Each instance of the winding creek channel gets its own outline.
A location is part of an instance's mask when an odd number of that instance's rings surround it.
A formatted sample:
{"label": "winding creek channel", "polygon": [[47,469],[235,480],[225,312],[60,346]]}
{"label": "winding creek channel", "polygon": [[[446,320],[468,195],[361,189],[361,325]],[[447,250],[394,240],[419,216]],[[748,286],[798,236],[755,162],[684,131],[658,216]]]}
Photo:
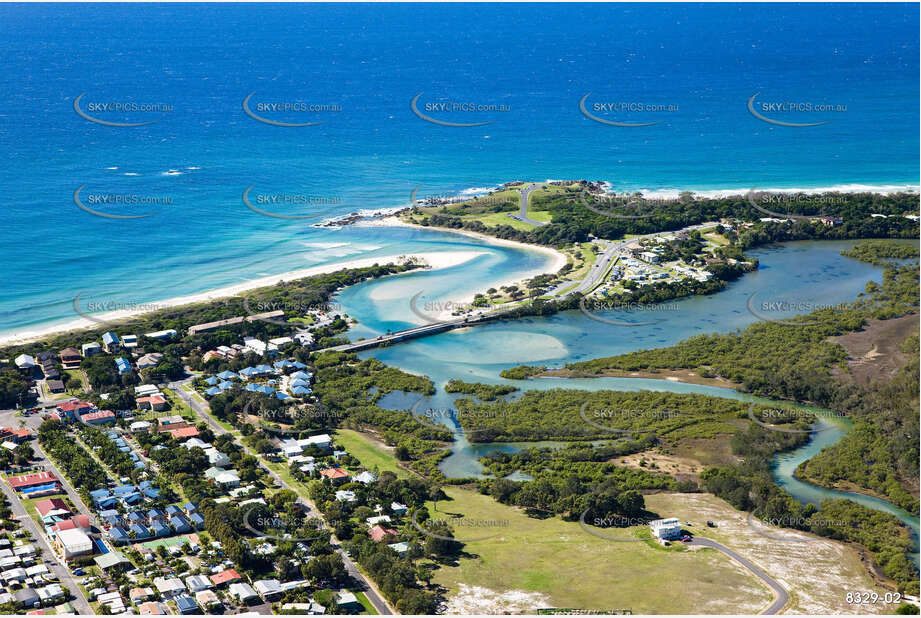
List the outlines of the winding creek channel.
{"label": "winding creek channel", "polygon": [[[517,381],[499,378],[500,370],[522,364],[560,365],[564,363],[671,345],[696,334],[731,331],[760,319],[745,308],[753,293],[765,299],[779,299],[793,303],[833,304],[853,300],[869,280],[881,281],[880,269],[839,255],[855,241],[800,241],[769,246],[748,251],[761,262],[759,270],[731,283],[720,293],[668,301],[670,308],[650,324],[647,315],[612,310],[605,316],[619,323],[635,323],[628,327],[603,324],[575,311],[461,329],[361,353],[362,358],[374,357],[411,373],[428,376],[436,384],[436,395],[420,399],[419,394],[392,393],[380,399],[379,406],[390,409],[452,409],[456,395],[444,392],[444,385],[451,379],[515,386],[523,390],[570,389],[631,391],[646,390],[701,394],[788,408],[792,403],[756,397],[733,389],[646,378],[545,378]],[[533,268],[533,255],[518,261],[515,257],[529,253],[523,249],[485,245],[483,250],[502,256],[490,262],[488,273],[472,264],[367,282],[344,290],[336,297],[344,312],[357,319],[360,326],[350,331],[352,340],[423,323],[413,312],[408,299],[420,291],[441,302],[463,300],[451,297],[451,290],[469,289],[471,277],[484,281],[482,288],[513,278],[521,263]],[[844,498],[894,515],[907,525],[916,545],[919,538],[919,518],[877,497],[816,486],[793,477],[798,465],[839,441],[850,430],[850,421],[818,408],[809,408],[819,413],[810,442],[775,458],[774,480],[800,502],[817,504],[824,498]],[[483,475],[478,459],[492,452],[515,452],[535,445],[555,446],[561,443],[471,443],[458,430],[450,454],[439,466],[449,479]],[[918,565],[918,552],[910,557]]]}

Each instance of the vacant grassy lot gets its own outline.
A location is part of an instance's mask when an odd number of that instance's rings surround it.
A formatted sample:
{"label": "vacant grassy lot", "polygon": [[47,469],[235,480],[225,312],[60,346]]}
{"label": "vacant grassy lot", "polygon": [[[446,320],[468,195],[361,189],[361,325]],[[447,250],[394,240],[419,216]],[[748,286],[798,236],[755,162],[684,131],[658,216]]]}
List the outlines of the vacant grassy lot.
{"label": "vacant grassy lot", "polygon": [[[850,606],[846,601],[847,592],[878,592],[881,598],[885,591],[874,584],[860,560],[856,550],[844,544],[791,530],[769,527],[755,520],[750,527],[746,513],[734,509],[723,501],[709,494],[672,494],[662,493],[646,496],[646,507],[665,516],[673,516],[693,524],[689,529],[722,543],[752,561],[785,587],[790,592],[790,601],[783,613],[830,614],[875,613],[892,613],[896,606],[883,603]],[[705,528],[707,519],[716,522],[717,528]],[[759,531],[778,538],[762,536]]]}
{"label": "vacant grassy lot", "polygon": [[392,471],[399,477],[409,477],[410,473],[399,467],[396,459],[391,453],[372,441],[362,434],[353,430],[345,429],[339,429],[336,433],[335,441],[351,455],[355,457],[368,469],[377,468],[380,472],[387,471]]}
{"label": "vacant grassy lot", "polygon": [[[433,580],[448,589],[449,610],[475,613],[512,608],[531,613],[540,606],[591,609],[629,609],[636,613],[757,613],[773,599],[769,590],[746,570],[716,551],[673,551],[639,542],[617,542],[589,534],[576,522],[565,522],[558,517],[542,520],[530,518],[517,509],[499,504],[489,497],[464,489],[449,487],[445,490],[454,501],[439,503],[436,518],[459,512],[471,520],[507,523],[501,526],[478,529],[456,527],[456,537],[479,538],[494,533],[495,537],[467,543],[464,550],[470,555],[460,559],[458,566],[439,568]],[[630,536],[629,532],[618,533],[606,530],[605,534]]]}

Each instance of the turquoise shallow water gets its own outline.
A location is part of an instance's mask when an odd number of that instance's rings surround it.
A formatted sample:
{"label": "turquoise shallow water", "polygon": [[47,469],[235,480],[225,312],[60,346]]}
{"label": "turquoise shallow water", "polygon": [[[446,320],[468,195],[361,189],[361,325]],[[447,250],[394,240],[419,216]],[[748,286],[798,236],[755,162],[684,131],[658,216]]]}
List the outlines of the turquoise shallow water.
{"label": "turquoise shallow water", "polygon": [[[629,391],[646,390],[701,394],[769,404],[776,402],[724,388],[644,378],[603,378],[581,379],[542,378],[523,381],[505,380],[498,375],[502,369],[524,363],[558,366],[566,362],[673,344],[694,334],[720,332],[742,327],[757,319],[746,307],[752,293],[760,299],[785,301],[791,303],[835,304],[853,299],[871,279],[879,281],[879,269],[841,256],[839,251],[854,244],[850,242],[792,242],[750,252],[761,261],[761,269],[735,282],[719,294],[680,300],[665,322],[648,326],[624,327],[601,324],[574,310],[545,318],[535,318],[462,329],[360,354],[364,357],[373,356],[408,371],[429,376],[439,388],[433,397],[421,398],[414,394],[393,393],[381,399],[381,406],[393,409],[452,409],[456,396],[443,391],[444,383],[453,378],[496,384],[511,384],[525,390],[564,388]],[[407,294],[425,288],[433,299],[451,295],[468,277],[462,270],[422,273],[411,284],[397,279],[370,282],[345,290],[338,298],[343,307],[363,323],[353,334],[366,336],[381,332],[381,327],[401,328],[421,322],[408,305]],[[919,536],[918,518],[877,498],[822,488],[795,479],[793,473],[798,465],[839,440],[849,428],[847,421],[820,418],[813,440],[805,446],[776,457],[775,480],[800,502],[818,504],[823,498],[846,498],[892,514],[908,525],[916,542]],[[491,452],[516,452],[535,443],[477,444],[458,433],[448,458],[439,467],[450,478],[482,476],[483,470],[477,459]],[[610,312],[618,320],[645,320],[643,316],[621,312]],[[387,299],[384,312],[372,302],[375,297]],[[911,555],[917,565],[918,554]]]}
{"label": "turquoise shallow water", "polygon": [[[616,189],[746,189],[758,187],[918,186],[918,11],[908,4],[773,5],[751,4],[268,4],[31,4],[0,4],[0,86],[6,103],[0,111],[0,178],[5,205],[0,235],[0,333],[75,317],[70,302],[81,290],[120,303],[163,300],[340,259],[412,251],[414,241],[403,232],[311,228],[309,222],[273,219],[247,210],[240,197],[248,186],[261,193],[301,193],[323,199],[307,208],[280,208],[279,213],[334,215],[361,209],[405,205],[414,186],[424,195],[458,192],[517,179],[587,178],[610,181]],[[83,184],[87,193],[171,198],[155,217],[119,221],[95,217],[74,206],[73,192]],[[760,101],[847,105],[847,111],[832,114],[780,112],[781,120],[831,120],[829,124],[802,129],[771,125],[751,116],[745,102],[758,91]],[[618,128],[592,121],[579,112],[578,101],[589,92],[589,103],[637,103],[673,108],[653,118],[611,115],[614,120],[658,120],[647,128]],[[323,125],[290,129],[258,123],[243,112],[242,100],[253,92],[257,101],[339,106],[340,112],[273,115],[280,121],[325,121]],[[103,114],[108,120],[157,122],[132,129],[101,126],[79,117],[72,106],[82,92],[84,105],[113,102],[169,105],[170,112],[151,114]],[[505,106],[509,112],[441,114],[443,120],[492,122],[473,128],[444,127],[421,120],[410,110],[410,100],[423,92],[423,103],[456,102]],[[117,208],[109,212],[133,214],[147,209]]]}

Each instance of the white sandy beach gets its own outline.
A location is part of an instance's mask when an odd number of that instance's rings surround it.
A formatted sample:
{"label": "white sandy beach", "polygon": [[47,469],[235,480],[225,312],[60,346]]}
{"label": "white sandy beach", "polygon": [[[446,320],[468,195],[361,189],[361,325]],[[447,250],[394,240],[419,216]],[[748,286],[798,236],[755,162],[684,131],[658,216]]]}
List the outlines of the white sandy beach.
{"label": "white sandy beach", "polygon": [[[136,310],[121,310],[92,315],[96,319],[111,322],[166,308],[213,300],[224,297],[234,296],[246,291],[283,282],[344,269],[367,267],[376,264],[384,264],[392,262],[400,262],[401,258],[413,257],[423,260],[432,270],[441,269],[462,264],[477,257],[483,253],[479,251],[446,251],[370,257],[317,266],[259,278],[240,283],[196,294],[160,301],[152,301],[145,304],[145,308]],[[27,343],[44,338],[52,334],[87,328],[100,326],[99,322],[85,318],[79,318],[62,323],[54,324],[30,330],[16,331],[0,334],[0,345],[11,345]]]}
{"label": "white sandy beach", "polygon": [[[390,216],[378,219],[365,220],[354,224],[359,226],[378,227],[406,227],[427,230],[435,230],[463,235],[477,239],[487,244],[510,247],[541,253],[551,258],[551,262],[544,268],[531,270],[513,278],[495,281],[483,281],[479,292],[485,292],[489,287],[497,288],[514,284],[520,284],[525,280],[543,274],[553,274],[557,272],[567,263],[568,259],[566,255],[552,248],[492,237],[480,233],[464,230],[423,226],[407,223],[395,216]],[[473,301],[473,295],[449,300],[460,305],[464,305]],[[443,320],[451,317],[451,309],[449,308],[431,317],[435,319]]]}

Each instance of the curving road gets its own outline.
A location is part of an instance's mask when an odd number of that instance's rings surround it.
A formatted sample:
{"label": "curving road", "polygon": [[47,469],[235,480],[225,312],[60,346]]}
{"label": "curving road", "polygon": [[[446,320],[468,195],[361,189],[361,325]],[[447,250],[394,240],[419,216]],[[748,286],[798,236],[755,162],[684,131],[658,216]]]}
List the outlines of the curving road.
{"label": "curving road", "polygon": [[[338,540],[333,536],[332,540],[337,552],[342,557],[346,570],[354,580],[362,584],[364,594],[380,615],[392,615],[393,612],[373,582],[362,574],[350,558],[339,545]],[[181,385],[190,383],[196,376],[165,385],[193,409],[209,426],[216,435],[220,435],[230,433],[218,424],[204,404],[184,390]],[[262,468],[278,485],[295,493],[307,504],[312,511],[319,512],[315,505],[268,467],[259,455],[240,441],[235,439],[235,443],[241,447],[244,452],[256,458]]]}
{"label": "curving road", "polygon": [[785,588],[750,561],[727,547],[713,540],[704,538],[694,537],[689,544],[692,545],[712,548],[725,554],[737,562],[750,571],[772,589],[774,593],[774,599],[772,603],[760,613],[766,615],[770,615],[777,614],[787,603],[789,599],[789,594]]}
{"label": "curving road", "polygon": [[527,216],[527,211],[529,196],[531,192],[544,186],[543,184],[535,183],[529,185],[520,191],[521,196],[520,201],[520,209],[519,214],[509,216],[519,221],[540,227],[541,226],[547,225],[547,222],[541,222],[533,220]]}

